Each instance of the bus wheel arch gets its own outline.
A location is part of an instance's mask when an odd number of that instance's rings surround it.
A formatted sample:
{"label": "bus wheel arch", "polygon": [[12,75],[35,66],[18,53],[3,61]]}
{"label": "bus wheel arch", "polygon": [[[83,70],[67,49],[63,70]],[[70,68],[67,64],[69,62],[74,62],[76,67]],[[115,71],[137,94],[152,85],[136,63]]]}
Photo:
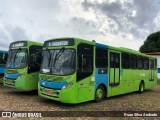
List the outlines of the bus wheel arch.
{"label": "bus wheel arch", "polygon": [[145,84],[144,80],[141,80],[140,84],[139,85],[139,91],[137,92],[142,93],[143,93],[145,88]]}
{"label": "bus wheel arch", "polygon": [[106,86],[104,84],[100,84],[100,86],[99,84],[95,92],[95,101],[98,102],[102,101],[107,95],[106,96],[107,91]]}

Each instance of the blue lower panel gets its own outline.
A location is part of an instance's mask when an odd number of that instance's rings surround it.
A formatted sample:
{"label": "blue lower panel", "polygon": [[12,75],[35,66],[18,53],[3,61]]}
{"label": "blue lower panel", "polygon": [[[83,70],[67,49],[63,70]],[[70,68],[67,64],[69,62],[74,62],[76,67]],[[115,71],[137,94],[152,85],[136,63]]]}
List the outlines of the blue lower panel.
{"label": "blue lower panel", "polygon": [[66,84],[68,83],[65,81],[59,82],[55,82],[43,80],[41,78],[40,83],[40,85],[48,88],[56,89],[60,89]]}
{"label": "blue lower panel", "polygon": [[14,74],[9,74],[5,73],[5,78],[12,79],[18,79],[16,78],[20,76],[20,73]]}
{"label": "blue lower panel", "polygon": [[95,80],[96,84],[95,85],[95,91],[100,84],[104,84],[106,87],[107,89],[108,83],[108,72],[104,74],[100,74],[98,71],[100,70],[98,69],[105,69],[103,68],[96,68],[96,75]]}

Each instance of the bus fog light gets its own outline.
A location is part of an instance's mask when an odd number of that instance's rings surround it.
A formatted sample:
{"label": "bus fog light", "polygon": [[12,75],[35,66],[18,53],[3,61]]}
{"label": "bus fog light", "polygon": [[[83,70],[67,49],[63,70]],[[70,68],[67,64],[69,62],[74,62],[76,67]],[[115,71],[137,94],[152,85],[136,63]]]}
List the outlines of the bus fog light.
{"label": "bus fog light", "polygon": [[74,84],[73,83],[74,82],[69,83],[63,86],[62,89],[62,90],[70,87]]}
{"label": "bus fog light", "polygon": [[44,88],[42,87],[40,87],[40,91],[43,92],[44,92]]}
{"label": "bus fog light", "polygon": [[56,92],[56,95],[59,95],[59,92]]}
{"label": "bus fog light", "polygon": [[65,84],[62,88],[63,89],[61,90],[66,89],[66,85]]}

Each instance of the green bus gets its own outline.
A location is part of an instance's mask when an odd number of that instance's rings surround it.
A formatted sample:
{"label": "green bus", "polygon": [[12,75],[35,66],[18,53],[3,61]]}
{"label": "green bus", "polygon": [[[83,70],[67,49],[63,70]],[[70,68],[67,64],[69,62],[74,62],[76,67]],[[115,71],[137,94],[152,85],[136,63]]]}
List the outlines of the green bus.
{"label": "green bus", "polygon": [[9,49],[9,53],[5,69],[4,78],[4,86],[12,87],[21,90],[29,91],[33,90],[37,90],[38,86],[38,80],[40,67],[41,61],[41,57],[43,44],[36,42],[24,40],[25,41],[18,41],[11,43]]}
{"label": "green bus", "polygon": [[39,96],[61,102],[74,104],[88,101],[93,100],[97,102],[101,101],[105,97],[109,97],[132,92],[137,91],[141,93],[146,89],[153,87],[157,84],[157,80],[156,59],[155,57],[140,53],[140,52],[129,49],[112,47],[107,45],[97,43],[94,41],[90,41],[84,40],[77,38],[60,38],[49,40],[44,42],[42,56],[42,62],[40,70],[39,80],[38,87],[38,92]]}

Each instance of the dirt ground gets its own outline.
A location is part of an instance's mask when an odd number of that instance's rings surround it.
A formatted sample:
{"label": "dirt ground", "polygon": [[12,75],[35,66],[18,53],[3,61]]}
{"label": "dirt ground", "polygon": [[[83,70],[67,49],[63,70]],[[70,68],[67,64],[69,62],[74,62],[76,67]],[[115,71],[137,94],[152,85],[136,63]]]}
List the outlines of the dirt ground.
{"label": "dirt ground", "polygon": [[42,98],[37,95],[37,91],[27,92],[22,91],[18,91],[15,89],[6,87],[2,85],[0,85],[0,111],[49,111],[144,111],[160,111],[160,84],[159,84],[154,87],[154,88],[147,90],[142,94],[136,93],[136,92],[128,94],[116,96],[115,97],[107,98],[101,102],[99,103],[95,103],[94,101],[90,101],[88,102],[75,105],[67,104],[62,103]]}

